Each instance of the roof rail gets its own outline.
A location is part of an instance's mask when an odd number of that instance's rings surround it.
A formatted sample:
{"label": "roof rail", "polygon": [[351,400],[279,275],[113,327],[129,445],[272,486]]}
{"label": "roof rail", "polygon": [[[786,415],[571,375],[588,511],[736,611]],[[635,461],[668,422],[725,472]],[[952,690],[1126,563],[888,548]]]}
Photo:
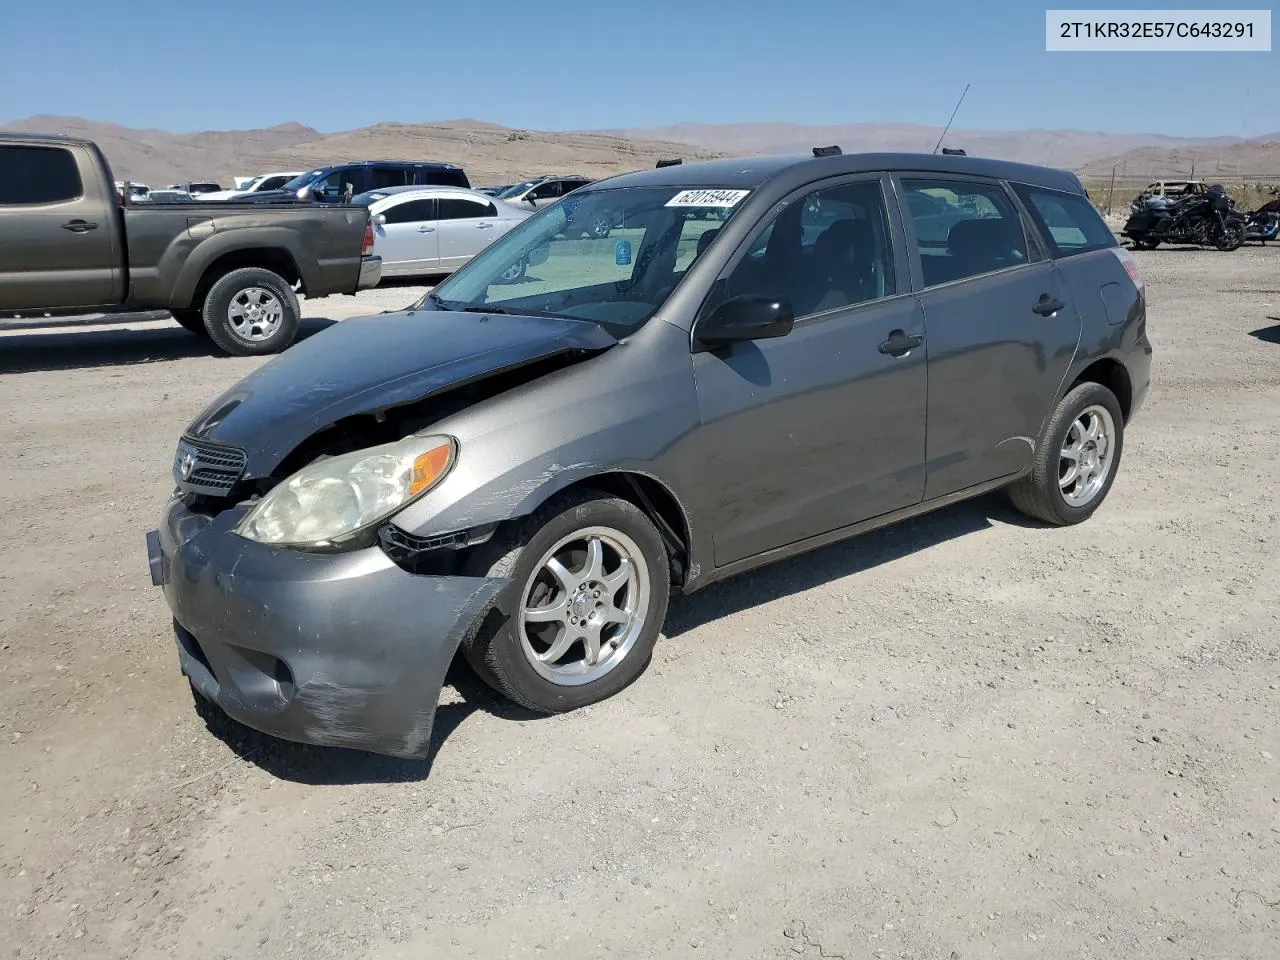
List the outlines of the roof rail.
{"label": "roof rail", "polygon": [[837,145],[832,145],[823,147],[814,147],[812,151],[814,157],[819,157],[838,156],[842,155],[842,149]]}
{"label": "roof rail", "polygon": [[675,158],[673,159],[659,159],[655,165],[655,168],[661,168],[670,166],[681,165],[683,161],[682,158]]}
{"label": "roof rail", "polygon": [[941,151],[942,155],[963,156],[967,156],[965,149],[943,147]]}

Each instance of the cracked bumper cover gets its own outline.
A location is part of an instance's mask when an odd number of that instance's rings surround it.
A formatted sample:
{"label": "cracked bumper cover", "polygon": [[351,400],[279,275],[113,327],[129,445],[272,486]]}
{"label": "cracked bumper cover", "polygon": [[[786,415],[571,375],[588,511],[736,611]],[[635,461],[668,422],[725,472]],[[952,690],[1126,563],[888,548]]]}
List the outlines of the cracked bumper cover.
{"label": "cracked bumper cover", "polygon": [[160,585],[173,615],[180,666],[198,692],[239,722],[268,734],[297,742],[354,748],[397,757],[418,758],[427,756],[434,713],[446,672],[463,636],[506,581],[453,576],[417,576],[400,569],[377,547],[340,554],[309,554],[262,545],[230,533],[245,511],[237,507],[211,518],[190,512],[177,498],[167,505],[159,529],[146,535],[153,583]]}

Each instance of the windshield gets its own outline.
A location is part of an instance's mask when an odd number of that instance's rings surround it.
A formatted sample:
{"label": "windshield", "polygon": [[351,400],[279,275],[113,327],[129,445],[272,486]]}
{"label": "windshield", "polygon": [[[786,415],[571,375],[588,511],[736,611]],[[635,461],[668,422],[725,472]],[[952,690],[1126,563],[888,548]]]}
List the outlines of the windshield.
{"label": "windshield", "polygon": [[308,185],[313,179],[324,172],[323,169],[317,169],[299,175],[283,185],[280,189],[289,190],[296,190]]}
{"label": "windshield", "polygon": [[495,312],[562,316],[598,322],[617,338],[635,331],[659,309],[720,228],[740,206],[750,191],[734,189],[683,189],[672,187],[638,187],[617,189],[581,189],[530,218],[492,244],[420,302],[417,306],[455,310],[494,308]]}
{"label": "windshield", "polygon": [[540,179],[532,179],[502,189],[497,195],[501,199],[506,199],[518,196],[541,181]]}

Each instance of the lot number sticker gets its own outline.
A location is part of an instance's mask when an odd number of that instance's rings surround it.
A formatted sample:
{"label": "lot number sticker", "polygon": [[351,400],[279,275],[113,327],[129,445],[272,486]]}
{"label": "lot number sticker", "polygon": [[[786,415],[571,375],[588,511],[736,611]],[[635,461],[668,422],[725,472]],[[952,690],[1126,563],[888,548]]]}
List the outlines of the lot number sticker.
{"label": "lot number sticker", "polygon": [[749,194],[750,190],[708,189],[683,190],[666,203],[665,207],[714,207],[725,208],[734,206]]}

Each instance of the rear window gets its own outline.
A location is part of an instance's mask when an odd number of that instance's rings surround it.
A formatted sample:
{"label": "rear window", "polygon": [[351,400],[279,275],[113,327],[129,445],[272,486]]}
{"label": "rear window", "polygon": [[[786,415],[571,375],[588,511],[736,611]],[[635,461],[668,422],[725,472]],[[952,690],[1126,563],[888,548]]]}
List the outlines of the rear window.
{"label": "rear window", "polygon": [[0,205],[28,205],[45,204],[71,200],[82,196],[83,188],[75,159],[70,151],[59,147],[0,145]]}
{"label": "rear window", "polygon": [[1041,233],[1049,241],[1055,257],[1063,257],[1117,246],[1116,238],[1090,202],[1082,196],[1021,184],[1013,184],[1014,189],[1029,209]]}

